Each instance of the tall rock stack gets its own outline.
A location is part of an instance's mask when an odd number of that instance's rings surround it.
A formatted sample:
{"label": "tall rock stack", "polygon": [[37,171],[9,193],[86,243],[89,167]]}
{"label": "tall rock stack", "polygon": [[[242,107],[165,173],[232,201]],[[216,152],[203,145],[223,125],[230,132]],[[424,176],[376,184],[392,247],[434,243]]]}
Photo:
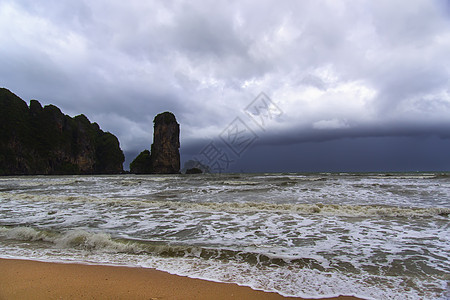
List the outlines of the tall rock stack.
{"label": "tall rock stack", "polygon": [[180,155],[179,151],[180,145],[179,139],[180,129],[175,117],[171,112],[165,112],[157,115],[154,119],[154,130],[153,143],[151,146],[151,151],[147,150],[142,151],[133,161],[130,165],[130,172],[136,174],[180,174]]}
{"label": "tall rock stack", "polygon": [[151,153],[152,173],[161,174],[178,174],[180,171],[180,155],[179,151],[180,145],[179,139],[180,129],[175,117],[171,112],[165,112],[157,115],[154,119],[154,132],[153,143],[151,147]]}

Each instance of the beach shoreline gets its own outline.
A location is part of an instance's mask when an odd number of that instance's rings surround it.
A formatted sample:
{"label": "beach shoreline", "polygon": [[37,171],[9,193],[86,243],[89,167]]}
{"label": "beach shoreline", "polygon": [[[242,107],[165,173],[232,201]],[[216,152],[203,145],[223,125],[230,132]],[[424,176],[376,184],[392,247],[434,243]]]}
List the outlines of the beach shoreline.
{"label": "beach shoreline", "polygon": [[[44,262],[31,260],[11,259],[0,258],[0,299],[155,299],[269,299],[304,299],[284,297],[276,293],[270,293],[256,290],[235,284],[214,282],[175,275],[149,268],[101,265],[91,265],[76,263],[66,263]],[[320,298],[325,299],[347,300],[359,298],[348,296],[342,296],[333,298]]]}

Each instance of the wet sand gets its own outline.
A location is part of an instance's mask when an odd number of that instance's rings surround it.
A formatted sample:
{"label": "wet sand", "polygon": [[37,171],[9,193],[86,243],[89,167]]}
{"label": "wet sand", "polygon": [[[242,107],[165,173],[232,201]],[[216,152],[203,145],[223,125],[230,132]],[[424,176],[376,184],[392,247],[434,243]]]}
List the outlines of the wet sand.
{"label": "wet sand", "polygon": [[[5,259],[0,259],[0,300],[7,299],[145,299],[149,300],[178,299],[267,299],[302,299],[300,298],[287,298],[275,293],[269,293],[253,290],[247,287],[243,287],[233,284],[219,283],[173,275],[152,269],[94,265],[51,263],[25,260]],[[349,300],[358,298],[352,297],[328,298],[331,299]]]}

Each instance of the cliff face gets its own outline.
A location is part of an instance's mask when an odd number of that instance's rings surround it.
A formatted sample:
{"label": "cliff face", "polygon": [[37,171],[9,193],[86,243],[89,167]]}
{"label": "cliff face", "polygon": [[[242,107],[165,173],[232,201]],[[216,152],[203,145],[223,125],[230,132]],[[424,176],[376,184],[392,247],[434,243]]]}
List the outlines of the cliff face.
{"label": "cliff face", "polygon": [[164,112],[156,116],[154,120],[154,132],[153,143],[151,147],[151,154],[147,149],[140,153],[130,165],[130,172],[137,174],[176,174],[180,173],[180,155],[179,150],[180,144],[179,139],[180,129],[175,117],[171,112]]}
{"label": "cliff face", "polygon": [[110,133],[102,131],[96,123],[91,123],[83,114],[72,118],[63,114],[56,106],[50,105],[43,107],[37,100],[30,100],[30,107],[21,99],[8,90],[1,88],[0,93],[0,175],[45,174],[111,174],[123,172],[124,156],[116,137]]}

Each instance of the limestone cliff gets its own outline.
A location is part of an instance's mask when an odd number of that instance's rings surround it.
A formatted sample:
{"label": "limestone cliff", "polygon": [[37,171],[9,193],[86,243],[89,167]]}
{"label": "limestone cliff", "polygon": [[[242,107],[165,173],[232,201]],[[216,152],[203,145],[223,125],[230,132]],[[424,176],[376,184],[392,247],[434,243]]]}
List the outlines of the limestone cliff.
{"label": "limestone cliff", "polygon": [[140,153],[130,165],[130,172],[137,174],[176,174],[180,173],[180,155],[179,150],[180,144],[179,139],[180,129],[175,117],[171,112],[165,112],[157,115],[154,119],[154,132],[153,143],[151,147],[151,154],[147,149]]}
{"label": "limestone cliff", "polygon": [[97,123],[91,123],[84,114],[72,118],[62,113],[56,106],[50,105],[43,107],[37,100],[30,100],[30,107],[21,99],[7,89],[0,88],[0,175],[61,174],[113,174],[122,172],[124,156],[116,137],[110,133],[102,131]]}

